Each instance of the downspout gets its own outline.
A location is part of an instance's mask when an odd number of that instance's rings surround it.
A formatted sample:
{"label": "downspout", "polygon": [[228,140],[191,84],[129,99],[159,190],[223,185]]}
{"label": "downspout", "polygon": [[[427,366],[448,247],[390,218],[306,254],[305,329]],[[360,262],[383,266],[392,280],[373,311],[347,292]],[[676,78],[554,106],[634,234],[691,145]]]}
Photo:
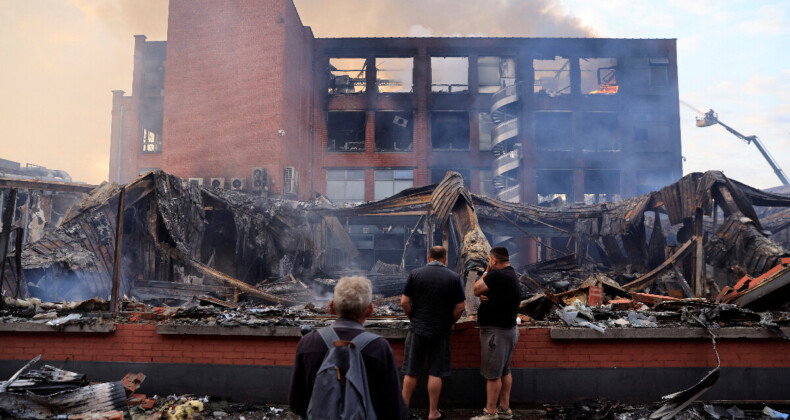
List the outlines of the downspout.
{"label": "downspout", "polygon": [[121,177],[122,169],[121,171],[122,159],[123,131],[124,123],[125,105],[121,103],[120,112],[120,121],[119,134],[118,149],[117,183],[121,185]]}

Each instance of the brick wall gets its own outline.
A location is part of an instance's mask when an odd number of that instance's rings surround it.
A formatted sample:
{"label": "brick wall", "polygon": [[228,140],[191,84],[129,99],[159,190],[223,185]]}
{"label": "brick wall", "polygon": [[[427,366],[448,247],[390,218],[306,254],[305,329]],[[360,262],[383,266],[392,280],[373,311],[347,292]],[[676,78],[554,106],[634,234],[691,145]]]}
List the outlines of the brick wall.
{"label": "brick wall", "polygon": [[[281,190],[282,162],[281,150],[285,137],[278,136],[278,129],[284,129],[285,53],[287,28],[301,24],[295,14],[286,11],[286,1],[240,0],[228,6],[220,6],[209,0],[172,0],[169,9],[167,67],[165,83],[163,169],[181,177],[203,177],[246,178],[249,186],[253,166],[267,166],[271,174],[277,176],[276,190]],[[294,138],[299,131],[294,127]]]}
{"label": "brick wall", "polygon": [[[38,354],[45,360],[101,361],[122,362],[218,364],[265,366],[292,366],[298,337],[162,335],[156,334],[156,324],[116,324],[116,332],[107,334],[67,333],[35,333],[3,332],[2,337],[3,345],[0,349],[0,360],[28,360]],[[705,339],[667,340],[634,339],[628,340],[551,340],[549,328],[526,328],[521,330],[512,366],[516,368],[627,368],[650,367],[715,367],[715,360],[710,341]],[[722,367],[777,368],[790,368],[790,343],[777,339],[735,339],[717,341]],[[452,342],[454,368],[479,368],[480,352],[478,330],[471,328],[455,332]],[[403,354],[403,339],[390,339],[397,362],[401,365]]]}

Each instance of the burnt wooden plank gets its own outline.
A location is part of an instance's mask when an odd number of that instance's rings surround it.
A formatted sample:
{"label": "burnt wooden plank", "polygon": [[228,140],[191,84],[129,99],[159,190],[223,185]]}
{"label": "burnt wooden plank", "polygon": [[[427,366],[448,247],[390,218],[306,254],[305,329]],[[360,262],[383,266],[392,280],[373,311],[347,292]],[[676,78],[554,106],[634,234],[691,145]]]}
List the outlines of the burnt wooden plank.
{"label": "burnt wooden plank", "polygon": [[661,265],[638,279],[624,285],[623,288],[629,291],[637,291],[651,284],[656,278],[673,264],[688,254],[691,250],[696,238],[692,238],[684,244],[671,256]]}

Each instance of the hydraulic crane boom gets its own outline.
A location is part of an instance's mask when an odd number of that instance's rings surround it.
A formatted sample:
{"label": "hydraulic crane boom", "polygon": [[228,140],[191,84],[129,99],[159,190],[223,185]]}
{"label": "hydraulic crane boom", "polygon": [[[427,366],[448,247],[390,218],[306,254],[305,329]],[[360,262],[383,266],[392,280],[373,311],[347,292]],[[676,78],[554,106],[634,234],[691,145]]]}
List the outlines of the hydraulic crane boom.
{"label": "hydraulic crane boom", "polygon": [[764,146],[757,136],[745,136],[740,133],[719,120],[717,114],[711,109],[701,117],[696,117],[696,123],[697,127],[706,127],[718,124],[725,128],[728,131],[748,144],[753,143],[767,161],[778,177],[783,185],[790,185],[790,182],[775,160]]}

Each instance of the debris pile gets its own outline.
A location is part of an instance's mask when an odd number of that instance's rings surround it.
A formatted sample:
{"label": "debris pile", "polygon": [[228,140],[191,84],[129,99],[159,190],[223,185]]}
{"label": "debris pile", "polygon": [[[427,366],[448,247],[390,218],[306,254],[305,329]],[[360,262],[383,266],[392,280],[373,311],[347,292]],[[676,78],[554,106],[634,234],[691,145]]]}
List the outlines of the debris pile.
{"label": "debris pile", "polygon": [[101,383],[89,383],[85,375],[60,369],[49,365],[44,366],[37,370],[27,370],[41,358],[40,354],[24,366],[8,380],[0,383],[0,414],[14,418],[35,419],[61,418],[74,419],[102,419],[123,420],[127,407],[127,400],[137,389],[145,378],[142,374],[129,374],[120,381]]}
{"label": "debris pile", "polygon": [[[126,300],[164,307],[218,306],[229,310],[263,305],[287,308],[322,307],[328,302],[338,276],[359,273],[371,279],[377,299],[395,314],[399,310],[397,303],[415,249],[419,254],[439,241],[453,251],[451,259],[468,287],[484,271],[491,243],[510,247],[514,262],[522,261],[532,243],[539,262],[520,266],[523,314],[539,321],[578,300],[583,305],[611,311],[637,311],[635,320],[650,325],[638,312],[670,301],[691,302],[698,299],[759,310],[787,310],[790,296],[790,253],[769,238],[753,205],[761,209],[790,207],[790,198],[757,190],[729,179],[719,172],[693,173],[658,191],[614,203],[539,206],[506,202],[470,194],[459,173],[449,172],[439,185],[409,189],[384,200],[353,206],[336,206],[321,196],[309,203],[265,198],[194,185],[161,171],[151,172],[124,187],[104,183],[68,212],[59,228],[25,247],[19,262],[25,286],[20,297],[57,302],[103,298],[110,304],[93,310],[115,312]],[[36,304],[34,317],[54,320],[66,315],[62,309]],[[467,314],[474,315],[477,302],[467,286]],[[403,226],[401,242],[393,242],[393,226]],[[636,325],[628,317],[612,316],[620,324]],[[19,271],[11,258],[3,273]],[[369,266],[355,264],[373,255]],[[345,261],[345,270],[331,265]],[[18,307],[11,315],[26,312]]]}

